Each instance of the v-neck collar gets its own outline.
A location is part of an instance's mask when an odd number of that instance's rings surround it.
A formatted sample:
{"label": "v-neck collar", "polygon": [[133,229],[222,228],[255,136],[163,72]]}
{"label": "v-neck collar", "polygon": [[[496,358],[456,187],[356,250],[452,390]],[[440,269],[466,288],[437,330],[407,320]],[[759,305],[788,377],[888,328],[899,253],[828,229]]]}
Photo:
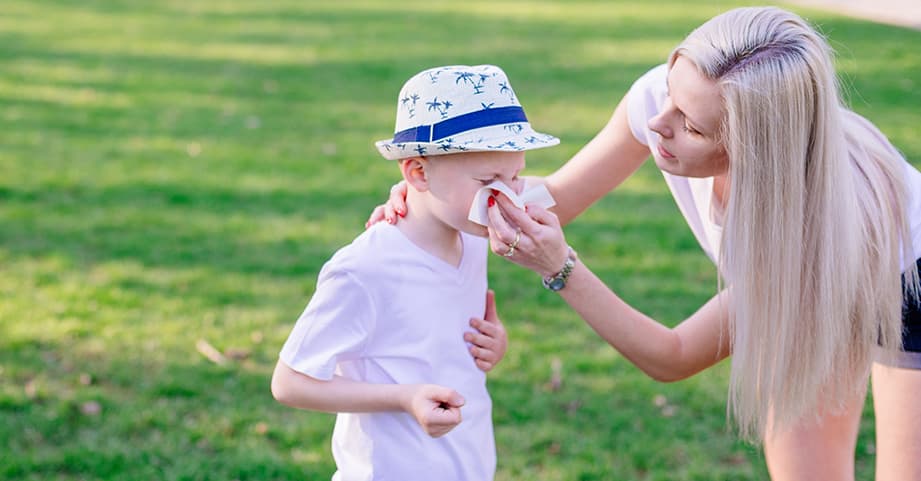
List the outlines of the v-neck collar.
{"label": "v-neck collar", "polygon": [[388,225],[384,227],[394,229],[395,232],[414,253],[426,259],[426,264],[446,275],[452,277],[462,278],[471,257],[468,234],[459,231],[462,252],[458,264],[455,266],[443,259],[418,245],[396,226]]}

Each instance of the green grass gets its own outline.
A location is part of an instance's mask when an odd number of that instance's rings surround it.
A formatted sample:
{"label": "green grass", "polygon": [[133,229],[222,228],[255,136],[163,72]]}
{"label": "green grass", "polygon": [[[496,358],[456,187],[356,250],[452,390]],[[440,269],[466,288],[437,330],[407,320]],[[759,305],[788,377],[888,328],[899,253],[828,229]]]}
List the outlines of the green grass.
{"label": "green grass", "polygon": [[[659,61],[697,24],[738,2],[685,6],[685,2],[359,1],[5,1],[0,16],[0,469],[0,478],[23,480],[209,479],[222,480],[328,479],[334,469],[328,449],[334,416],[286,409],[271,398],[267,385],[279,348],[314,288],[316,273],[331,253],[361,231],[366,216],[398,176],[397,168],[377,157],[372,143],[391,134],[397,93],[404,80],[423,68],[452,63],[493,63],[505,67],[536,128],[562,137],[562,146],[528,154],[530,173],[548,174],[595,134],[634,78]],[[507,358],[491,375],[501,480],[751,480],[767,478],[759,450],[734,440],[725,419],[726,362],[690,380],[666,386],[649,380],[594,335],[557,297],[541,290],[535,276],[493,258],[489,277],[512,341]],[[566,229],[570,240],[588,264],[630,303],[672,326],[716,291],[715,271],[700,251],[653,166],[649,165]],[[855,109],[871,117],[911,159],[920,160],[921,57],[916,50],[921,33],[805,11],[832,38]],[[857,450],[858,478],[871,479],[874,460],[872,415],[868,406]],[[221,367],[208,361],[195,350],[199,338],[239,358]],[[554,358],[562,364],[562,389],[548,388]]]}

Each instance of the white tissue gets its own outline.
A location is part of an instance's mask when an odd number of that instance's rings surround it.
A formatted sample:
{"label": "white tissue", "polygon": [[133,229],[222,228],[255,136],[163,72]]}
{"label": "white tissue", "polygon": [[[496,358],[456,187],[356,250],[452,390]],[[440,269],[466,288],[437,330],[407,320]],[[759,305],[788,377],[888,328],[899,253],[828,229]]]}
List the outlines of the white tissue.
{"label": "white tissue", "polygon": [[523,192],[519,195],[510,187],[500,181],[493,181],[493,182],[479,189],[475,197],[468,214],[468,220],[484,226],[488,224],[487,210],[488,206],[488,199],[491,194],[491,190],[498,190],[507,196],[518,208],[523,209],[526,204],[534,204],[546,209],[555,205],[555,201],[550,194],[546,187],[542,183],[532,187],[526,186]]}

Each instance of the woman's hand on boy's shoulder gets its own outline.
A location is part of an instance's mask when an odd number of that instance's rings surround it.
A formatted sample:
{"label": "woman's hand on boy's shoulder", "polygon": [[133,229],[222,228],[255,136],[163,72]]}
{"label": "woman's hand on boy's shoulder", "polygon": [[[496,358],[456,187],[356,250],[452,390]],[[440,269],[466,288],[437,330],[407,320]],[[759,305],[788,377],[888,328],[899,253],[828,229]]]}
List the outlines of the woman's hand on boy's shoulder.
{"label": "woman's hand on boy's shoulder", "polygon": [[398,218],[406,215],[407,209],[405,201],[408,187],[404,179],[393,185],[390,190],[390,195],[388,201],[384,204],[375,207],[365,225],[365,229],[376,223],[381,221],[385,221],[390,224],[397,224]]}
{"label": "woman's hand on boy's shoulder", "polygon": [[469,331],[464,334],[464,340],[471,344],[469,350],[478,368],[485,372],[489,372],[499,363],[506,353],[508,344],[507,333],[497,313],[495,302],[494,290],[487,290],[486,307],[483,319],[472,318],[469,323],[476,331]]}

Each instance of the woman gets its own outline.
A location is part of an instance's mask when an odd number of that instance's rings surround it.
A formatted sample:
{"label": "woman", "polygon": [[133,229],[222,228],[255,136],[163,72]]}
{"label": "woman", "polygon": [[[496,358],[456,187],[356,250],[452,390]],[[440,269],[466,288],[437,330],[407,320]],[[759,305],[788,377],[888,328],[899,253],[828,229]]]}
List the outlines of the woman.
{"label": "woman", "polygon": [[[552,213],[531,205],[523,212],[501,195],[489,210],[491,250],[541,275],[602,338],[655,380],[672,381],[687,378],[732,354],[729,406],[743,437],[762,440],[772,480],[854,479],[853,455],[868,374],[871,370],[877,421],[877,480],[921,480],[921,331],[917,267],[921,246],[921,174],[907,163],[871,123],[842,106],[828,43],[797,15],[770,7],[737,9],[715,17],[690,34],[664,64],[638,79],[602,131],[564,166],[544,180],[558,204]],[[630,307],[591,273],[566,244],[561,227],[631,175],[651,153],[700,244],[717,265],[725,288],[672,330]],[[371,219],[390,218],[404,209],[399,187]]]}

